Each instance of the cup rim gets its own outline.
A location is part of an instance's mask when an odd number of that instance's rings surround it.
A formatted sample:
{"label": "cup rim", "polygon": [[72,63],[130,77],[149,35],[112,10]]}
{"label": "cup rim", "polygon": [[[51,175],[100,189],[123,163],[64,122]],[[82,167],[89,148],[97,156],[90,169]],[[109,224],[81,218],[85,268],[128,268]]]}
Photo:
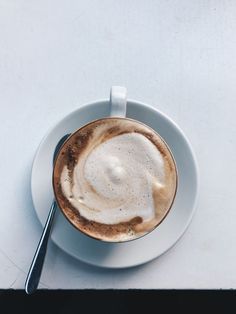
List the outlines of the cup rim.
{"label": "cup rim", "polygon": [[[67,220],[76,230],[93,239],[96,240],[107,243],[111,243],[115,244],[121,243],[125,243],[141,239],[149,234],[153,231],[163,222],[170,212],[170,211],[173,206],[176,196],[178,188],[178,170],[176,162],[173,154],[170,148],[167,143],[159,133],[150,126],[138,120],[132,118],[126,117],[120,117],[108,116],[92,120],[89,122],[83,125],[71,133],[65,141],[61,146],[57,154],[53,165],[52,182],[53,191],[54,195],[57,205],[64,216]],[[173,161],[175,172],[176,179],[175,185],[175,189],[173,197],[170,205],[164,216],[162,218],[154,227],[147,232],[137,237],[129,239],[116,241],[112,240],[106,240],[92,235],[87,233],[83,230],[80,229],[78,225],[69,219],[68,215],[66,215],[66,211],[62,208],[58,199],[56,191],[56,186],[54,177],[55,171],[55,167],[56,163],[61,151],[69,140],[73,136],[84,128],[92,124],[101,120],[106,120],[113,119],[117,119],[133,121],[142,125],[146,126],[152,130],[164,143]],[[105,100],[101,100],[82,106],[84,107],[102,102]],[[140,105],[144,105],[143,104],[135,101],[135,103]],[[133,101],[129,99],[128,103]],[[152,109],[154,107],[147,106]],[[74,115],[73,114],[74,111],[69,114]],[[107,99],[106,102],[110,102]]]}

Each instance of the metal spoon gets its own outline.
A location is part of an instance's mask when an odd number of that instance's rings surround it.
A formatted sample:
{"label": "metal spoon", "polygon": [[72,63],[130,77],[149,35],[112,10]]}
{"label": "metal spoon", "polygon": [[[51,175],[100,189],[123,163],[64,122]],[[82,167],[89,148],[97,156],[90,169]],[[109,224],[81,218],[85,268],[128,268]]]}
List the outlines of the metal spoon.
{"label": "metal spoon", "polygon": [[[45,257],[47,248],[48,240],[49,238],[55,212],[57,207],[55,199],[54,199],[51,206],[41,237],[39,242],[34,256],[28,273],[25,284],[25,290],[27,294],[31,294],[32,293],[37,289],[40,278]],[[53,156],[53,164],[54,164],[57,154],[59,151],[62,145],[69,136],[71,134],[67,134],[61,138],[55,148]]]}

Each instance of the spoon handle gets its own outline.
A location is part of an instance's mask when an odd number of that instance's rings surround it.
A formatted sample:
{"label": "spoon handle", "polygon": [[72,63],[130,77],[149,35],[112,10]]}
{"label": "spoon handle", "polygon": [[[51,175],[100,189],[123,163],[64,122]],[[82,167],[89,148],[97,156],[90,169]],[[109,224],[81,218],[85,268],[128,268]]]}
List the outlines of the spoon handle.
{"label": "spoon handle", "polygon": [[48,241],[50,234],[52,224],[56,209],[56,204],[55,199],[52,203],[48,216],[47,220],[45,225],[39,242],[34,256],[27,276],[25,284],[25,290],[27,294],[31,294],[32,293],[37,289],[41,274],[44,261],[46,253]]}

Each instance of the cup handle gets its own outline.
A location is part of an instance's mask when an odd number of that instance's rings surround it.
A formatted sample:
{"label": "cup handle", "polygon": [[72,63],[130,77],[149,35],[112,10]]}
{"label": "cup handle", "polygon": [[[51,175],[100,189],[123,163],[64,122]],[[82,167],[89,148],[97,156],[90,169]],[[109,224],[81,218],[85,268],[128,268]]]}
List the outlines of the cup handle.
{"label": "cup handle", "polygon": [[112,86],[110,92],[110,116],[119,117],[125,117],[126,115],[127,94],[127,90],[125,87],[117,86]]}

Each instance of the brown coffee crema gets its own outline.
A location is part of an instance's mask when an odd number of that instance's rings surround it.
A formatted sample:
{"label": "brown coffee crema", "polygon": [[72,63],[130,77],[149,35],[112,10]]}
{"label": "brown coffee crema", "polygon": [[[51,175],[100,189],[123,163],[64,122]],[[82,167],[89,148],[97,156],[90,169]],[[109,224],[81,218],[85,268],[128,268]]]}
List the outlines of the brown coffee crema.
{"label": "brown coffee crema", "polygon": [[[142,123],[126,118],[105,118],[90,123],[79,129],[70,136],[61,149],[55,163],[53,177],[53,185],[56,199],[59,206],[66,217],[75,227],[91,237],[105,241],[120,242],[137,238],[151,231],[165,218],[171,207],[176,193],[177,183],[177,169],[172,155],[166,144],[156,132]],[[133,167],[131,172],[125,170],[117,164],[124,155],[123,163],[129,158],[128,163],[132,166],[132,157],[139,167]],[[110,184],[105,176],[111,167],[112,176],[116,169],[110,197]],[[102,160],[103,165],[109,164],[109,154],[103,152],[112,151],[112,160],[104,171],[100,173],[99,166]],[[130,156],[126,150],[122,152],[122,148],[129,146],[130,142],[131,151],[133,138],[136,143]],[[126,190],[133,188],[126,183],[131,181],[135,178],[132,185],[136,186],[132,193]],[[162,169],[155,165],[155,152]],[[145,161],[140,160],[141,156],[145,156]],[[142,204],[148,204],[145,209]],[[138,190],[140,197],[135,194]],[[90,165],[94,167],[92,172]],[[137,173],[133,172],[138,168]],[[132,212],[137,214],[132,216]]]}

